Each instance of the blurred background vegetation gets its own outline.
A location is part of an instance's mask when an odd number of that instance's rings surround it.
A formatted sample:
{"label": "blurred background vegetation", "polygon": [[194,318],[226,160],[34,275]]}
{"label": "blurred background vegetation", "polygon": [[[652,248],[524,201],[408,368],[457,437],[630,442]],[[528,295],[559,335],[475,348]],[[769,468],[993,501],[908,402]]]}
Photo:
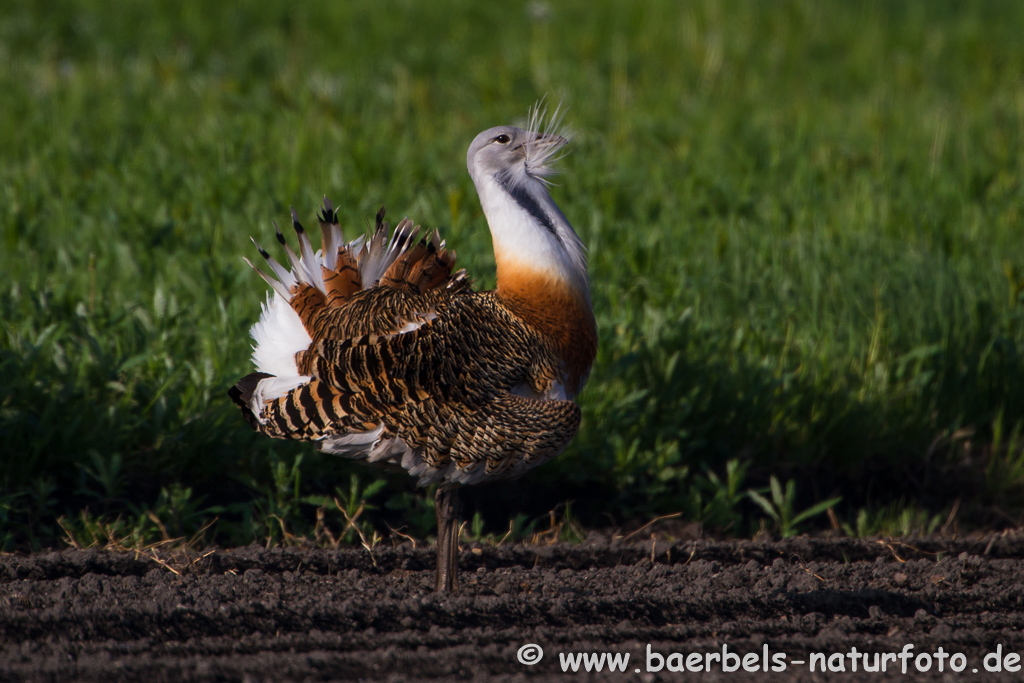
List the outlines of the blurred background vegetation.
{"label": "blurred background vegetation", "polygon": [[526,537],[555,523],[562,537],[676,513],[713,534],[791,533],[831,528],[845,534],[907,534],[1019,525],[1024,502],[1024,40],[1024,3],[915,1],[648,2],[256,2],[7,0],[0,13],[0,550],[103,544],[141,545],[184,536],[199,543],[359,542],[400,533],[424,539],[434,532],[431,503],[404,477],[385,477],[300,445],[256,439],[224,395],[250,369],[248,331],[267,287],[241,262],[293,206],[310,220],[323,194],[331,196],[352,236],[368,226],[378,206],[441,229],[481,287],[494,285],[490,239],[464,163],[467,144],[485,127],[522,121],[530,104],[543,97],[566,105],[577,137],[553,195],[589,247],[601,347],[582,405],[584,426],[566,454],[522,480],[467,492],[467,538]]}

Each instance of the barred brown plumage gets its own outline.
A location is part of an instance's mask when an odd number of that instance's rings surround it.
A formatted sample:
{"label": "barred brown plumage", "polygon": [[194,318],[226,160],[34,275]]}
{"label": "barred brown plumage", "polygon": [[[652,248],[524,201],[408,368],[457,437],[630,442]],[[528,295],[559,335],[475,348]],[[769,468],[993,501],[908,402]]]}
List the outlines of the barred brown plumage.
{"label": "barred brown plumage", "polygon": [[561,453],[580,426],[580,409],[572,400],[582,387],[596,352],[596,335],[582,244],[542,184],[552,154],[567,141],[562,136],[505,126],[480,133],[470,148],[468,164],[494,239],[499,284],[495,291],[474,292],[464,270],[454,271],[455,257],[435,230],[419,240],[420,228],[406,218],[391,231],[380,210],[372,236],[345,243],[334,207],[326,199],[321,213],[322,249],[317,253],[293,211],[299,251],[293,251],[278,230],[290,267],[283,266],[257,245],[273,276],[255,269],[274,289],[252,331],[256,369],[228,392],[252,427],[267,437],[316,441],[321,451],[404,468],[423,485],[438,483],[438,590],[457,590],[458,486],[517,476]]}

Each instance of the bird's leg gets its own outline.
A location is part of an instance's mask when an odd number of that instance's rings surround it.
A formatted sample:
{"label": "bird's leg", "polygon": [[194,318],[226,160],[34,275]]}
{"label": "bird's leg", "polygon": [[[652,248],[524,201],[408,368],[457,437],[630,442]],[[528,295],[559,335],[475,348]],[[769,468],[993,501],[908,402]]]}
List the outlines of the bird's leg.
{"label": "bird's leg", "polygon": [[458,542],[461,508],[458,487],[447,488],[441,485],[435,493],[435,508],[437,519],[437,552],[436,575],[436,591],[443,593],[459,593],[458,570]]}

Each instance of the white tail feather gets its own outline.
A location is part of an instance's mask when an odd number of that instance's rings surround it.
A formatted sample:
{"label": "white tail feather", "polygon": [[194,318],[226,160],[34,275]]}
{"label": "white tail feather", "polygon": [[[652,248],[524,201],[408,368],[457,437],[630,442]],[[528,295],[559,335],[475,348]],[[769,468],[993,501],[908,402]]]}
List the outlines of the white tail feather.
{"label": "white tail feather", "polygon": [[263,304],[261,318],[252,328],[250,332],[254,342],[252,359],[257,371],[280,377],[301,377],[295,361],[296,354],[307,349],[311,340],[298,315],[284,297],[279,294],[268,297],[267,302]]}
{"label": "white tail feather", "polygon": [[265,422],[262,413],[265,403],[284,396],[296,388],[308,382],[311,378],[307,376],[294,376],[290,377],[273,377],[265,378],[259,381],[250,399],[249,404],[250,409],[260,422]]}
{"label": "white tail feather", "polygon": [[248,258],[244,257],[242,259],[281,296],[288,302],[290,299],[290,294],[283,284],[268,275],[255,266]]}
{"label": "white tail feather", "polygon": [[284,267],[269,255],[254,238],[250,238],[257,249],[267,262],[280,282],[286,290],[290,290],[296,283],[295,277]]}
{"label": "white tail feather", "polygon": [[320,254],[314,252],[310,239],[301,225],[293,207],[291,211],[294,228],[300,245],[301,265],[309,277],[308,284],[315,287],[322,293],[326,293],[321,266],[323,262]]}
{"label": "white tail feather", "polygon": [[382,226],[376,230],[359,254],[357,262],[361,277],[361,281],[363,289],[371,287],[378,282],[386,269],[384,265],[387,255],[387,251],[385,246],[387,237],[386,226]]}
{"label": "white tail feather", "polygon": [[383,425],[379,425],[370,431],[332,435],[323,440],[320,449],[325,452],[346,457],[363,458],[377,446],[384,429]]}
{"label": "white tail feather", "polygon": [[338,250],[343,242],[342,232],[339,226],[335,225],[322,225],[322,242],[323,264],[329,270],[335,270],[337,266],[337,258]]}
{"label": "white tail feather", "polygon": [[331,201],[324,195],[323,200],[323,208],[318,216],[321,229],[322,237],[323,265],[329,270],[335,270],[337,265],[337,257],[339,248],[344,244],[344,237]]}

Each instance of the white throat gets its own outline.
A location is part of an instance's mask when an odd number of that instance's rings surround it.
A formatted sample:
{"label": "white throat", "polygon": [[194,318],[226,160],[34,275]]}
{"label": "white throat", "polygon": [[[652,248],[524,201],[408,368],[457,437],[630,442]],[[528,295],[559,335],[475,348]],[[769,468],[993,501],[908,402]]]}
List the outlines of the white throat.
{"label": "white throat", "polygon": [[545,273],[554,279],[566,281],[590,299],[585,248],[570,224],[549,195],[541,182],[531,178],[515,182],[504,175],[484,173],[471,173],[492,235],[496,259],[516,262],[531,269]]}

